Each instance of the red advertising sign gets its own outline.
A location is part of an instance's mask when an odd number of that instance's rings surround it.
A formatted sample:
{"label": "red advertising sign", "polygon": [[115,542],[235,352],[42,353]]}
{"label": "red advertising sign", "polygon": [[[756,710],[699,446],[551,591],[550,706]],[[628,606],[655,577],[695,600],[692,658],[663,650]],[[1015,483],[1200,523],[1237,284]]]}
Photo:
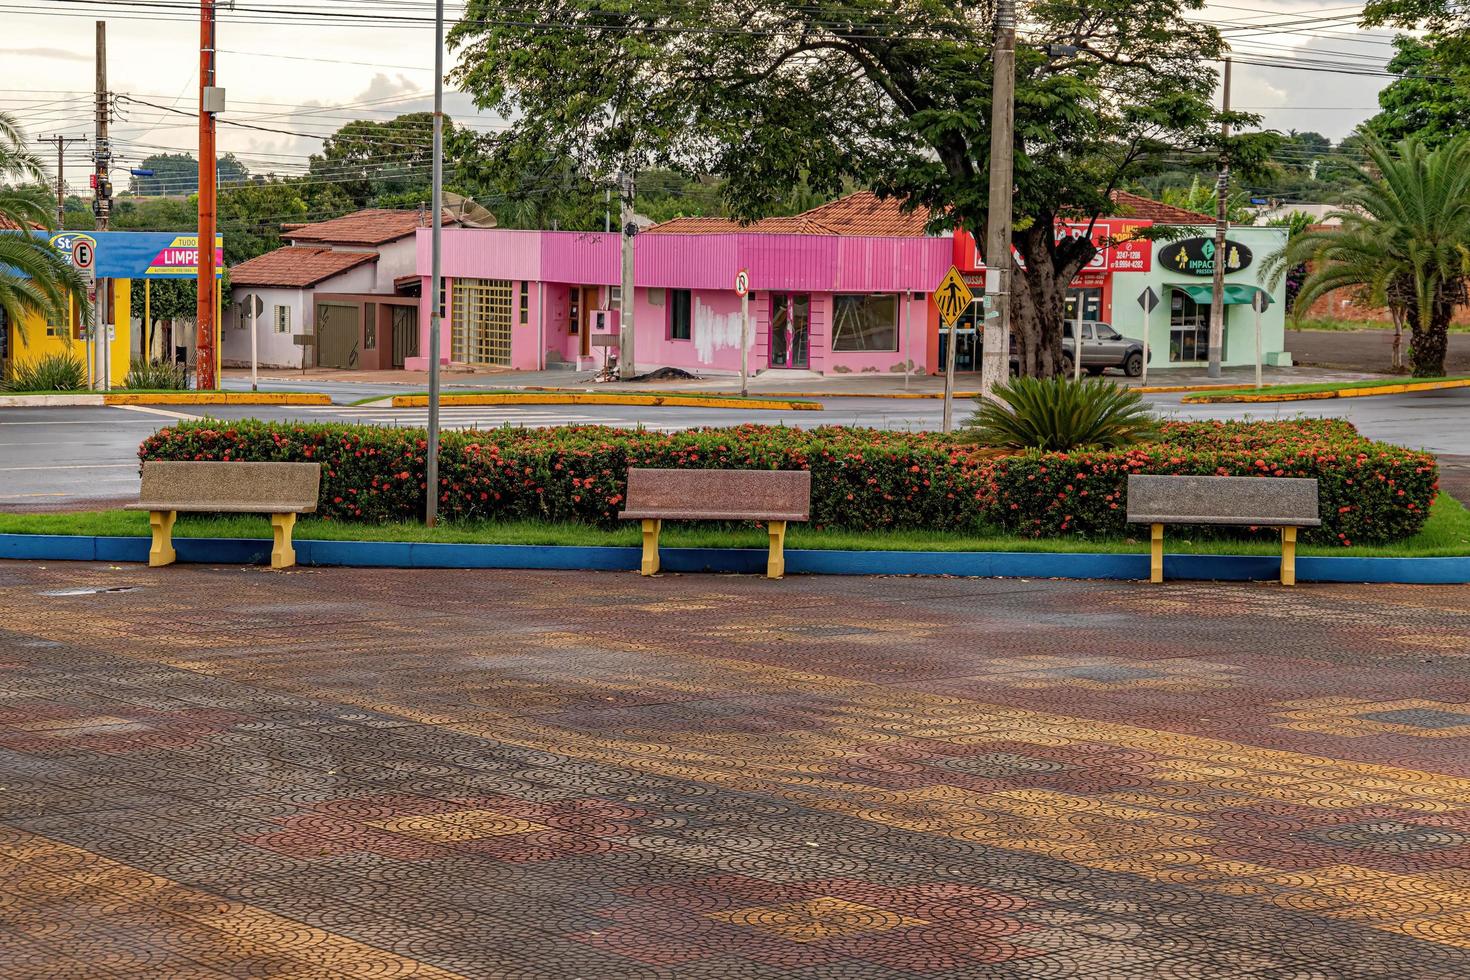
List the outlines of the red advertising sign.
{"label": "red advertising sign", "polygon": [[[1091,237],[1100,250],[1079,275],[1078,279],[1109,272],[1146,272],[1152,269],[1152,241],[1137,236],[1140,230],[1150,228],[1153,222],[1149,220],[1113,218],[1093,223]],[[954,262],[961,271],[977,271],[983,268],[983,262],[978,245],[967,231],[955,231]],[[1058,226],[1055,233],[1058,240],[1065,236],[1080,237],[1087,233],[1087,223],[1068,223]],[[1017,261],[1024,269],[1024,263],[1017,254]]]}

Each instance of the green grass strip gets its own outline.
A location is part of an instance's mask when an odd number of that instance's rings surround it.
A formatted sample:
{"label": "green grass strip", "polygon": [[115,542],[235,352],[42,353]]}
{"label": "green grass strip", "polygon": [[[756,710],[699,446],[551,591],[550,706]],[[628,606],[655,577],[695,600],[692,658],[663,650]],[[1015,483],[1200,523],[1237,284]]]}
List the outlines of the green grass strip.
{"label": "green grass strip", "polygon": [[[305,518],[296,523],[296,539],[533,545],[636,546],[641,539],[634,521],[611,531],[586,525],[528,521],[443,524],[431,530],[418,523],[350,524]],[[988,551],[1058,553],[1147,553],[1148,545],[1144,528],[1135,537],[1107,539],[1026,539],[994,534],[970,534],[915,530],[856,532],[793,525],[787,535],[788,546],[797,549],[925,551]],[[1441,557],[1470,555],[1470,512],[1448,495],[1440,494],[1422,531],[1413,538],[1392,544],[1348,548],[1300,545],[1299,554],[1346,557]],[[96,512],[28,514],[0,514],[0,533],[117,536],[149,536],[148,514],[136,511],[113,510]],[[665,525],[661,541],[667,547],[764,548],[768,538],[759,528],[671,522]],[[251,515],[218,516],[180,514],[174,530],[175,537],[270,538],[268,519]],[[1217,537],[1188,538],[1178,533],[1165,535],[1167,552],[1242,555],[1279,555],[1279,546],[1273,539],[1257,541]]]}

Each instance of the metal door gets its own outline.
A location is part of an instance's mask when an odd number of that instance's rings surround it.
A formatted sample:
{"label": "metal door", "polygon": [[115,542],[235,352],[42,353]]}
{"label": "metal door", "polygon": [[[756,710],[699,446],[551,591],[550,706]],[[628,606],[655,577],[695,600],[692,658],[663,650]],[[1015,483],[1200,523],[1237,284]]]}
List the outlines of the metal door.
{"label": "metal door", "polygon": [[509,366],[511,358],[511,334],[512,290],[510,280],[456,278],[453,285],[451,309],[452,323],[452,360],[461,363],[483,365]]}
{"label": "metal door", "polygon": [[392,311],[392,353],[391,362],[394,369],[404,368],[406,357],[419,357],[418,308],[411,306],[393,306]]}
{"label": "metal door", "polygon": [[360,321],[360,307],[354,304],[319,303],[316,308],[317,317],[315,350],[317,367],[352,369],[357,368],[359,353]]}
{"label": "metal door", "polygon": [[790,368],[805,369],[809,364],[810,296],[806,294],[776,294],[771,295],[771,315],[769,337],[768,364],[773,368]]}

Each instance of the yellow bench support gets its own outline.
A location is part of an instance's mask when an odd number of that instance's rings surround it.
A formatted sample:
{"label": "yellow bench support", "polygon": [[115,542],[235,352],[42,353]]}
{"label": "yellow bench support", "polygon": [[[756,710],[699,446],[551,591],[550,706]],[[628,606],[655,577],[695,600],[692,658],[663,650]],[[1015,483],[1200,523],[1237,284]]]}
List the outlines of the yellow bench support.
{"label": "yellow bench support", "polygon": [[292,542],[292,535],[297,514],[293,513],[277,514],[270,515],[273,532],[273,546],[271,564],[272,569],[281,569],[294,566],[296,562],[296,556]]}
{"label": "yellow bench support", "polygon": [[769,543],[767,578],[772,579],[779,579],[784,577],[785,562],[784,557],[784,544],[787,521],[770,521],[768,525]]}
{"label": "yellow bench support", "polygon": [[662,521],[655,519],[645,519],[641,521],[643,547],[641,567],[641,575],[650,576],[655,574],[659,571],[660,565],[658,547]]}
{"label": "yellow bench support", "polygon": [[[177,516],[177,511],[150,511],[150,523],[152,538],[149,554],[149,566],[156,567],[170,565],[176,561],[176,551],[172,544],[172,532]],[[297,514],[293,513],[279,514],[270,514],[273,533],[273,543],[271,567],[278,570],[296,565],[296,556],[292,542],[292,535]]]}
{"label": "yellow bench support", "polygon": [[[1284,526],[1280,528],[1282,548],[1280,572],[1280,584],[1287,586],[1296,585],[1296,548],[1298,528],[1294,526]],[[1164,525],[1160,523],[1151,524],[1150,583],[1163,583],[1163,539]]]}
{"label": "yellow bench support", "polygon": [[177,511],[150,511],[150,525],[152,533],[152,541],[149,553],[149,566],[154,567],[170,565],[176,561],[176,552],[171,542],[172,531],[177,515]]}

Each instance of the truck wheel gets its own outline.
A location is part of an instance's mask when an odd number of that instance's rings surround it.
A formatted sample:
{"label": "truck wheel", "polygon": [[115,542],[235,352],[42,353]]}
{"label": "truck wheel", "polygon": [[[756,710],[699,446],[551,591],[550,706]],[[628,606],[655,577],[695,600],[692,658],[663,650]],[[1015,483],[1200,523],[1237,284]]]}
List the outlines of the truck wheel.
{"label": "truck wheel", "polygon": [[1143,366],[1143,359],[1140,351],[1129,354],[1125,361],[1124,368],[1125,374],[1129,377],[1137,377],[1142,374]]}

